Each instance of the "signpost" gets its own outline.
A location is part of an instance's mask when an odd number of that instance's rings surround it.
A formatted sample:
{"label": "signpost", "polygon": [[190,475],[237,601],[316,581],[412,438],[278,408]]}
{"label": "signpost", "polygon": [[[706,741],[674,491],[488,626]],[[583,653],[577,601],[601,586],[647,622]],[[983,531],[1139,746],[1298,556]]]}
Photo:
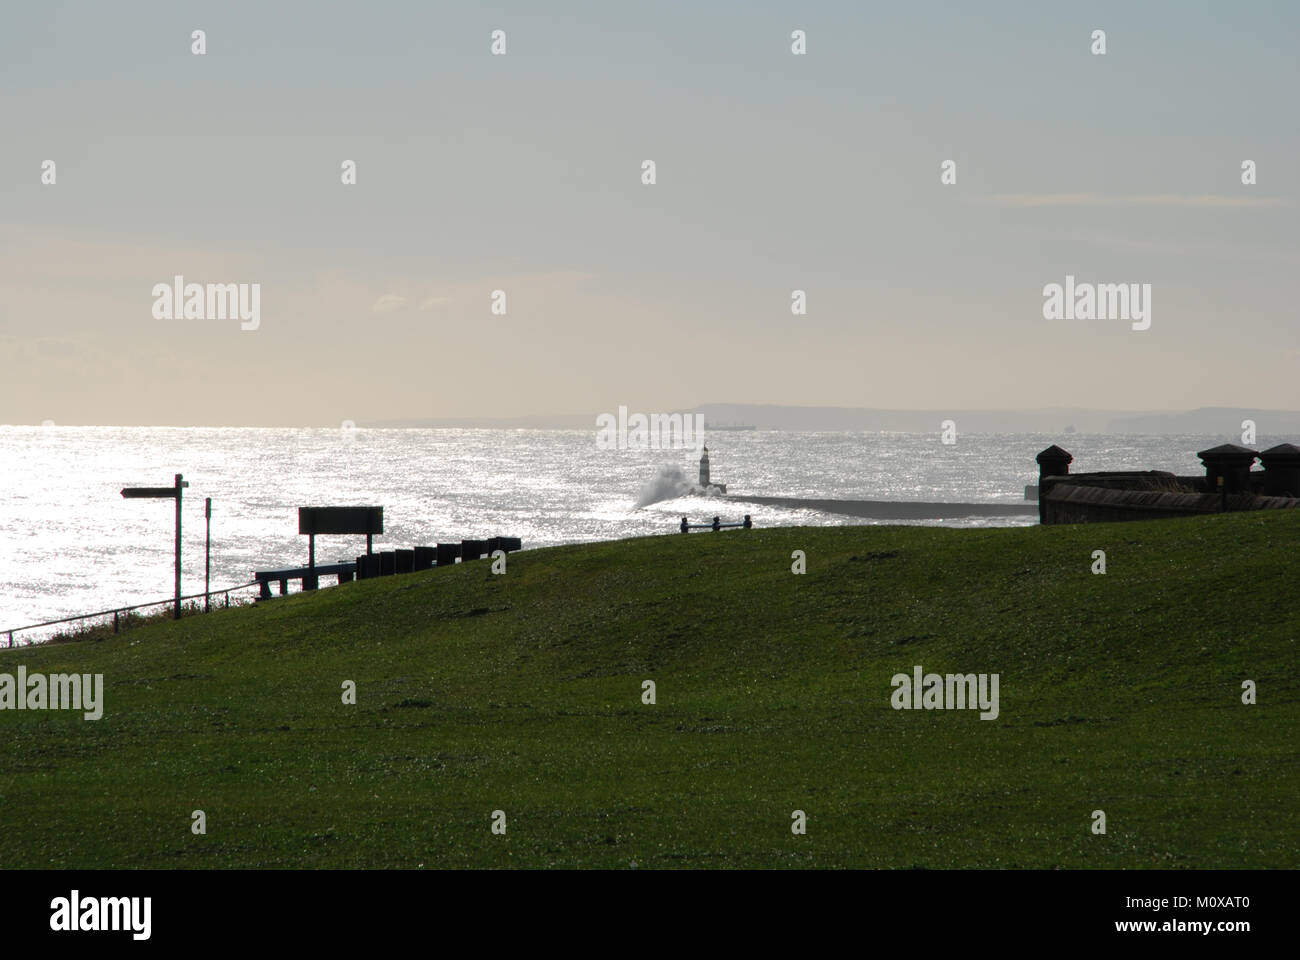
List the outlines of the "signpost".
{"label": "signpost", "polygon": [[299,507],[299,534],[309,535],[309,566],[314,566],[314,542],[316,534],[365,534],[367,538],[367,554],[372,553],[372,535],[383,533],[383,506],[358,506],[354,507]]}
{"label": "signpost", "polygon": [[212,499],[208,496],[205,503],[206,535],[205,540],[205,612],[210,612],[210,531],[211,523]]}
{"label": "signpost", "polygon": [[190,484],[183,480],[182,474],[178,473],[175,476],[174,487],[128,487],[121,490],[122,497],[127,499],[144,498],[172,498],[175,502],[175,557],[174,580],[175,595],[174,606],[174,619],[181,619],[181,550],[182,518],[182,490]]}

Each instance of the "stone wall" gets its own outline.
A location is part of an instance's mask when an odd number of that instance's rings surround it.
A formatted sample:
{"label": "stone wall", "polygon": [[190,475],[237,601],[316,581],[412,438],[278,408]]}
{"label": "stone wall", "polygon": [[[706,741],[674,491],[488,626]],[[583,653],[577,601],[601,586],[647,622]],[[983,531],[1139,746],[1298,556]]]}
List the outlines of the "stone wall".
{"label": "stone wall", "polygon": [[[1151,471],[1124,477],[1116,475],[1080,474],[1043,478],[1039,499],[1040,519],[1043,524],[1126,521],[1191,516],[1222,512],[1224,502],[1221,494],[1205,492],[1204,478],[1190,477],[1181,478]],[[1228,495],[1227,511],[1300,508],[1300,499],[1240,493]]]}

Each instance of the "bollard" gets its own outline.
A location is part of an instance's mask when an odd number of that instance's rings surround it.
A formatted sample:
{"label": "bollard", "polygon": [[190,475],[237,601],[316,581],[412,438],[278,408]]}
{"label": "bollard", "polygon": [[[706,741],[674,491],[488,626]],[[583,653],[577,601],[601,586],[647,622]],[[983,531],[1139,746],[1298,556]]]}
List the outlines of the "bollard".
{"label": "bollard", "polygon": [[436,559],[436,548],[427,546],[418,546],[414,548],[414,569],[418,571],[430,569],[434,567]]}
{"label": "bollard", "polygon": [[687,517],[683,516],[681,520],[680,531],[685,534],[689,532],[689,525]]}
{"label": "bollard", "polygon": [[397,549],[394,551],[395,563],[395,573],[400,574],[412,573],[415,569],[415,563],[414,561],[415,553],[413,549]]}
{"label": "bollard", "polygon": [[716,532],[720,531],[721,525],[720,517],[715,515],[712,521],[712,530]]}
{"label": "bollard", "polygon": [[751,529],[752,527],[751,516],[747,514],[744,517],[743,527],[746,529]]}

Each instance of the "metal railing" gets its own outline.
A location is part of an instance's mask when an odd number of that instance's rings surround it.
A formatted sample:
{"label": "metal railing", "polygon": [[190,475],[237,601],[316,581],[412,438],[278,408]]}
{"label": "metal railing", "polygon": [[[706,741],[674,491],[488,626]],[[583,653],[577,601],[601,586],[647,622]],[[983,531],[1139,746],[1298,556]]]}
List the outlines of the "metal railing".
{"label": "metal railing", "polygon": [[[119,633],[124,615],[138,610],[156,606],[172,605],[176,602],[175,596],[163,600],[110,609],[93,613],[43,622],[10,629],[0,629],[0,635],[7,635],[9,648],[14,647],[14,634],[46,627],[104,617],[113,616],[113,633]],[[229,607],[231,592],[258,586],[258,579],[245,584],[180,597],[181,602],[201,598],[205,599],[204,613],[211,608],[210,597],[224,595],[225,599],[224,606]]]}

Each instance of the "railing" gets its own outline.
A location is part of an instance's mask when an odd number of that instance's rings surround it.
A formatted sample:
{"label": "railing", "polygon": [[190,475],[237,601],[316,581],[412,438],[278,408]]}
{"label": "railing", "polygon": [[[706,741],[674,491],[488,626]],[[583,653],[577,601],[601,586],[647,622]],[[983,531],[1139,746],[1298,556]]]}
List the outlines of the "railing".
{"label": "railing", "polygon": [[[14,647],[14,634],[50,626],[86,620],[113,615],[113,632],[117,634],[121,630],[122,615],[150,607],[174,604],[176,598],[172,597],[168,599],[106,610],[93,613],[39,623],[11,629],[0,629],[0,635],[8,634],[8,648]],[[224,606],[229,608],[230,592],[257,586],[260,581],[254,580],[249,583],[180,597],[181,601],[191,600],[201,598],[205,598],[205,613],[210,607],[210,597],[224,595],[225,601]]]}

